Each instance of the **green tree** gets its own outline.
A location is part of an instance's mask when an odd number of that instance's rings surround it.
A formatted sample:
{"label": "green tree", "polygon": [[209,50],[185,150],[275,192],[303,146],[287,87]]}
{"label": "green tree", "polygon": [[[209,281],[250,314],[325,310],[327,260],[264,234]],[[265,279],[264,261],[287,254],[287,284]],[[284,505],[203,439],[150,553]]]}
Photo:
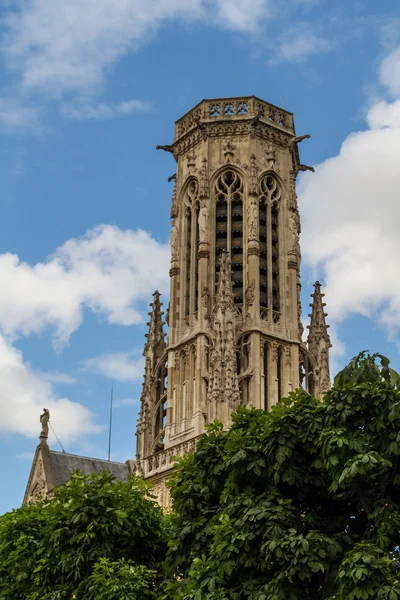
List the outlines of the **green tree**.
{"label": "green tree", "polygon": [[361,353],[336,378],[332,389],[321,402],[302,390],[298,390],[276,405],[271,412],[240,408],[234,416],[231,430],[223,430],[222,425],[214,422],[200,442],[196,453],[183,458],[172,481],[173,531],[166,566],[168,579],[165,588],[165,600],[390,600],[400,600],[400,406],[399,377],[384,356]]}
{"label": "green tree", "polygon": [[85,476],[77,471],[66,486],[57,488],[53,498],[37,504],[24,506],[0,518],[0,600],[63,600],[72,598],[90,600],[149,600],[156,597],[156,591],[167,546],[167,524],[162,509],[147,497],[148,485],[139,478],[132,476],[125,482],[116,482],[111,474],[106,471],[99,474]]}

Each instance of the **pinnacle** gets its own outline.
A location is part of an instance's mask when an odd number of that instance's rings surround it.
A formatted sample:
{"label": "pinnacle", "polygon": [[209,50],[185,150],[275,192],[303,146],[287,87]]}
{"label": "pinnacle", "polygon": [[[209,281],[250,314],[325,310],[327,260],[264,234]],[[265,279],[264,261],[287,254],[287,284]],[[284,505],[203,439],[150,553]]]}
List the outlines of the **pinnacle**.
{"label": "pinnacle", "polygon": [[321,291],[321,285],[319,281],[316,281],[314,285],[314,293],[310,294],[314,301],[309,306],[313,309],[309,315],[311,319],[310,324],[308,327],[309,331],[308,342],[312,342],[315,335],[319,332],[323,333],[328,340],[329,337],[327,331],[329,326],[326,322],[326,317],[329,315],[323,310],[326,305],[321,299],[325,296]]}
{"label": "pinnacle", "polygon": [[218,283],[217,291],[216,296],[215,307],[222,303],[234,303],[234,299],[232,286],[231,273],[231,260],[229,254],[226,250],[222,250],[220,258],[220,265]]}
{"label": "pinnacle", "polygon": [[165,334],[163,331],[163,323],[164,325],[163,316],[164,313],[161,311],[162,303],[160,300],[160,294],[157,289],[153,294],[153,301],[154,302],[150,303],[151,310],[149,313],[150,319],[147,323],[148,329],[148,333],[144,336],[148,339],[145,347],[145,351],[152,347],[154,347],[161,341],[163,341]]}

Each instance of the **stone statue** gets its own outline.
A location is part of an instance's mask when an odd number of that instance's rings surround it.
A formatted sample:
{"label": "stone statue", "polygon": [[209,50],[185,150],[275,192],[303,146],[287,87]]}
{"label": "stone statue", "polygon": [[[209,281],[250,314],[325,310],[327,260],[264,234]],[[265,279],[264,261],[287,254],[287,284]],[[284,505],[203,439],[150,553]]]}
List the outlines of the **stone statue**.
{"label": "stone statue", "polygon": [[208,209],[205,203],[202,203],[200,210],[198,219],[199,229],[199,239],[200,243],[205,242],[207,242],[208,226]]}
{"label": "stone statue", "polygon": [[257,231],[258,211],[258,207],[256,203],[252,202],[250,205],[249,210],[249,238],[252,239],[257,239]]}
{"label": "stone statue", "polygon": [[209,290],[207,286],[204,286],[202,292],[202,306],[207,309],[208,309],[209,304],[209,300],[210,296]]}
{"label": "stone statue", "polygon": [[246,291],[245,293],[246,305],[249,306],[253,305],[254,301],[255,281],[253,280],[252,282],[247,285]]}
{"label": "stone statue", "polygon": [[175,221],[175,219],[172,227],[170,243],[171,247],[171,256],[172,260],[175,260],[178,256],[178,231]]}
{"label": "stone statue", "polygon": [[40,417],[40,422],[42,426],[41,435],[40,433],[40,438],[48,438],[49,428],[49,427],[48,423],[50,418],[50,414],[48,409],[44,408],[43,411],[44,411],[42,415]]}

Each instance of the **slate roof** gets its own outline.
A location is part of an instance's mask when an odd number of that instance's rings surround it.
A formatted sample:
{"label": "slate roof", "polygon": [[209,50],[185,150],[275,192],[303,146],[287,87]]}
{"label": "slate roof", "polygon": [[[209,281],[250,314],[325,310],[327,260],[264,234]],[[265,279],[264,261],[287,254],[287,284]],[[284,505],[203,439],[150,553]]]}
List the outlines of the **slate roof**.
{"label": "slate roof", "polygon": [[117,481],[123,481],[127,480],[130,471],[128,465],[121,463],[75,455],[64,452],[49,450],[50,458],[54,481],[54,486],[66,484],[70,478],[73,471],[79,469],[85,474],[97,473],[102,471],[107,470],[115,476]]}

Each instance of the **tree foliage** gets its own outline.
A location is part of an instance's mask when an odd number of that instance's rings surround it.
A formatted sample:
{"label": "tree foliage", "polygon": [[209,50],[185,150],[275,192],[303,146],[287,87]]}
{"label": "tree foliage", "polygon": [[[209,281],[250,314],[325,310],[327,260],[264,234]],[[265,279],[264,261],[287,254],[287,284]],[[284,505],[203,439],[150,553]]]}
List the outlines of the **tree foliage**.
{"label": "tree foliage", "polygon": [[298,390],[276,405],[270,413],[253,409],[239,409],[229,431],[217,423],[210,425],[195,454],[183,458],[172,482],[174,514],[172,536],[166,564],[168,579],[163,600],[373,600],[400,600],[400,406],[399,377],[384,356],[361,353],[336,377],[334,386],[321,403],[303,390]]}
{"label": "tree foliage", "polygon": [[148,485],[139,478],[132,476],[125,482],[115,482],[113,476],[105,471],[100,474],[86,476],[76,472],[66,486],[57,488],[53,498],[37,504],[27,505],[0,518],[0,600],[63,600],[72,598],[90,600],[149,600],[156,597],[155,591],[166,549],[166,522],[162,509],[147,497]]}

